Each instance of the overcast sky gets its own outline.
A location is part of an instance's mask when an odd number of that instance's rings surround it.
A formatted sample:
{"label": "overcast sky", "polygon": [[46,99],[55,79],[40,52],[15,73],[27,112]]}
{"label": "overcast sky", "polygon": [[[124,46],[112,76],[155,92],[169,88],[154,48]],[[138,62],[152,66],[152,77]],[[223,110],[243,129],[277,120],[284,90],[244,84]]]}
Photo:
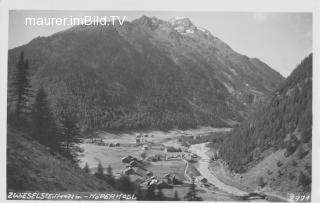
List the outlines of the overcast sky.
{"label": "overcast sky", "polygon": [[259,13],[237,12],[167,12],[161,11],[157,12],[129,11],[96,11],[92,12],[86,11],[11,11],[9,18],[9,49],[13,48],[27,43],[37,36],[48,36],[54,33],[68,28],[68,26],[25,26],[25,17],[82,17],[86,15],[110,16],[111,15],[126,16],[126,20],[130,21],[144,15],[151,16],[155,16],[166,21],[175,16],[184,16],[189,18],[195,26],[205,28],[228,44],[236,51],[250,57],[257,57],[282,74],[282,75],[287,76],[305,56],[312,52],[312,13]]}

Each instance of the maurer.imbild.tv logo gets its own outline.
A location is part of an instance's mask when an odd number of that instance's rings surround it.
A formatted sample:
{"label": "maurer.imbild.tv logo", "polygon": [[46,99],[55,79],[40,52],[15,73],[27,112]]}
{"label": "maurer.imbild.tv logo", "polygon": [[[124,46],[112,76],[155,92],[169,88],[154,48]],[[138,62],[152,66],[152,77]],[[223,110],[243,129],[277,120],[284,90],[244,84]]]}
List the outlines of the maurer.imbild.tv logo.
{"label": "maurer.imbild.tv logo", "polygon": [[123,25],[125,21],[126,17],[127,16],[91,16],[87,15],[89,16],[77,17],[70,16],[68,17],[26,17],[25,20],[25,25],[28,26],[66,26],[85,25],[101,25],[106,26],[119,24],[117,25]]}

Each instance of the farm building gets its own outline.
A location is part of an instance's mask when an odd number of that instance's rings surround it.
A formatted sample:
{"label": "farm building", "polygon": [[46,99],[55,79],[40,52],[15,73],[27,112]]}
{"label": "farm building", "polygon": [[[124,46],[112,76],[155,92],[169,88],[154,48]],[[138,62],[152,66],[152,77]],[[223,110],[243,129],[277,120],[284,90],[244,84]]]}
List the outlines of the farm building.
{"label": "farm building", "polygon": [[150,179],[157,179],[156,176],[151,176]]}
{"label": "farm building", "polygon": [[150,136],[147,134],[136,134],[136,144],[143,144],[149,142],[148,137]]}
{"label": "farm building", "polygon": [[191,155],[192,158],[198,158],[198,155],[193,153]]}
{"label": "farm building", "polygon": [[147,145],[145,145],[141,148],[144,150],[149,150],[149,146]]}
{"label": "farm building", "polygon": [[130,156],[123,157],[122,159],[122,163],[130,163],[132,161],[133,157],[129,155]]}
{"label": "farm building", "polygon": [[137,175],[143,178],[143,179],[147,179],[149,177],[151,177],[147,175],[148,170],[147,172],[146,170],[139,167],[137,167],[135,171]]}
{"label": "farm building", "polygon": [[148,186],[155,185],[157,184],[158,180],[156,179],[152,179],[148,182]]}
{"label": "farm building", "polygon": [[146,175],[149,176],[153,176],[153,173],[151,171],[147,171]]}
{"label": "farm building", "polygon": [[88,143],[90,143],[98,145],[106,145],[106,144],[102,138],[93,138],[89,140]]}
{"label": "farm building", "polygon": [[157,182],[157,184],[158,188],[165,189],[169,189],[173,188],[173,187],[164,181],[161,181],[161,180]]}
{"label": "farm building", "polygon": [[127,175],[131,175],[135,173],[135,170],[131,167],[129,167],[125,169],[124,168],[123,173]]}
{"label": "farm building", "polygon": [[129,166],[136,167],[140,164],[135,160],[132,160],[132,162],[131,160],[129,164],[131,165]]}
{"label": "farm building", "polygon": [[206,183],[209,181],[207,179],[201,176],[198,176],[196,179],[197,182],[202,183]]}

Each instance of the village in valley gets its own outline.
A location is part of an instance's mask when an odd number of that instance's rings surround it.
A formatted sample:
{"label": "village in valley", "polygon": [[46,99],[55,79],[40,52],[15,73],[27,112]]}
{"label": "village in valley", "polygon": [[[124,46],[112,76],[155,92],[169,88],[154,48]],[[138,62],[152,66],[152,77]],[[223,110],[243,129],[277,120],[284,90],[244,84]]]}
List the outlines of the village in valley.
{"label": "village in valley", "polygon": [[[144,191],[149,187],[155,186],[161,189],[165,196],[173,198],[177,193],[182,199],[189,190],[193,180],[200,194],[203,199],[212,198],[209,191],[218,190],[213,184],[209,183],[207,179],[201,175],[197,169],[198,160],[202,159],[188,148],[193,144],[206,142],[210,136],[215,136],[215,129],[208,128],[187,131],[175,130],[167,132],[158,131],[127,133],[115,133],[99,132],[93,137],[86,139],[82,146],[84,153],[82,157],[80,157],[82,166],[88,163],[91,173],[96,172],[99,162],[106,171],[108,167],[112,167],[114,177],[119,179],[121,175],[127,175],[134,184],[138,185]],[[223,132],[228,131],[228,129],[222,129]],[[217,156],[214,153],[212,157]]]}

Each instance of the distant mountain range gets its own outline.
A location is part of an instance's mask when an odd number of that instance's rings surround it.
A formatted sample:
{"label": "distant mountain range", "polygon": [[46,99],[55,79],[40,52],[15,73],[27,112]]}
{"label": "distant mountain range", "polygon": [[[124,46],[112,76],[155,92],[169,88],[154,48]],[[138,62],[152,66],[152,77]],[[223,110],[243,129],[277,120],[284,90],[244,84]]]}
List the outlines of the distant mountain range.
{"label": "distant mountain range", "polygon": [[59,105],[63,103],[69,103],[70,112],[78,118],[78,123],[84,130],[101,128],[114,129],[135,129],[158,128],[162,129],[195,127],[199,125],[210,125],[218,127],[223,127],[233,125],[247,116],[247,112],[258,102],[270,96],[284,80],[280,74],[258,59],[245,56],[234,51],[225,43],[206,30],[195,26],[188,18],[176,18],[166,21],[153,17],[142,16],[141,18],[128,22],[121,26],[76,26],[47,37],[37,37],[27,44],[10,50],[8,59],[9,87],[13,68],[17,62],[21,51],[29,61],[33,88],[36,89],[43,85],[58,116]]}

